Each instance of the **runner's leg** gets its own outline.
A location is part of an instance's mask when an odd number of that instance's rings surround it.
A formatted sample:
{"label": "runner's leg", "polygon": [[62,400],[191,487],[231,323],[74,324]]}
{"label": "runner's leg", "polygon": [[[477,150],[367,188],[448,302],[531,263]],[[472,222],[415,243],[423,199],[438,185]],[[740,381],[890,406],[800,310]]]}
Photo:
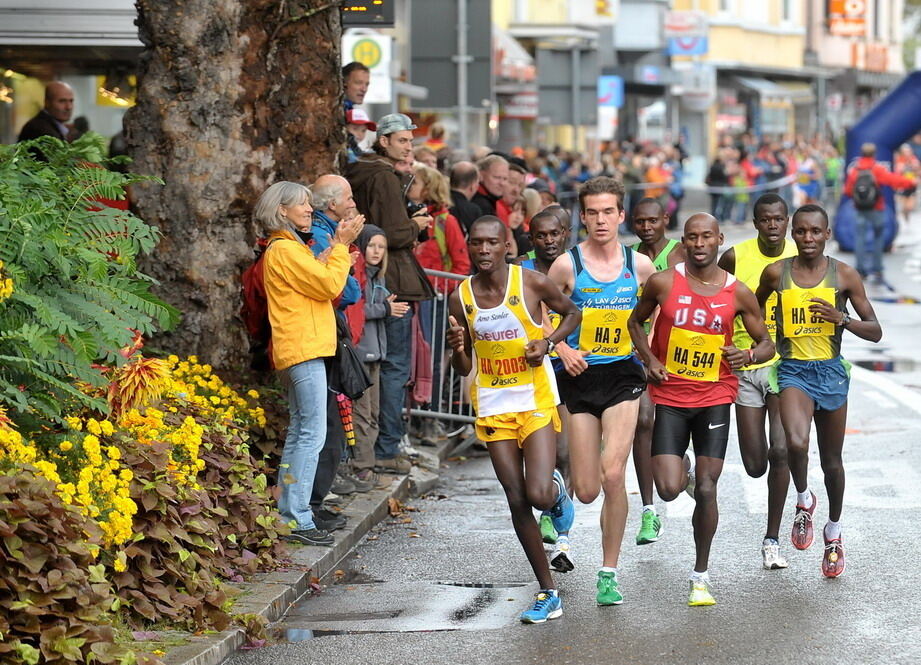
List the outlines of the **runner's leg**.
{"label": "runner's leg", "polygon": [[601,421],[588,413],[570,414],[570,424],[568,440],[569,446],[571,486],[575,496],[583,503],[592,503],[601,491],[601,473],[599,469],[599,461],[601,446]]}
{"label": "runner's leg", "polygon": [[767,527],[765,538],[778,540],[780,527],[790,482],[790,472],[788,461],[787,441],[780,414],[780,400],[778,395],[768,395],[766,399],[767,404],[769,427],[769,442],[768,459],[769,463],[768,482],[768,508]]}
{"label": "runner's leg", "polygon": [[842,510],[845,485],[845,474],[842,461],[842,454],[847,414],[847,402],[841,407],[834,411],[818,411],[815,415],[818,448],[829,502],[829,521],[839,522]]}
{"label": "runner's leg", "polygon": [[625,470],[633,440],[639,407],[639,398],[621,402],[606,409],[602,416],[602,430],[604,434],[604,445],[601,454],[601,480],[604,490],[604,501],[601,514],[603,561],[603,566],[616,568],[621,548],[628,509],[625,485]]}
{"label": "runner's leg", "polygon": [[687,449],[690,437],[690,424],[686,409],[662,405],[656,405],[655,410],[652,450],[652,469],[657,493],[662,500],[668,502],[674,500],[687,487],[688,474],[683,457]]}
{"label": "runner's leg", "polygon": [[653,480],[651,456],[654,412],[654,405],[645,391],[639,399],[639,408],[636,428],[633,440],[633,458],[642,502],[645,507],[653,504]]}
{"label": "runner's leg", "polygon": [[807,394],[795,387],[787,387],[782,390],[780,396],[780,416],[787,441],[788,461],[794,484],[798,492],[805,492],[808,488],[808,454],[811,425],[814,409],[814,402]]}

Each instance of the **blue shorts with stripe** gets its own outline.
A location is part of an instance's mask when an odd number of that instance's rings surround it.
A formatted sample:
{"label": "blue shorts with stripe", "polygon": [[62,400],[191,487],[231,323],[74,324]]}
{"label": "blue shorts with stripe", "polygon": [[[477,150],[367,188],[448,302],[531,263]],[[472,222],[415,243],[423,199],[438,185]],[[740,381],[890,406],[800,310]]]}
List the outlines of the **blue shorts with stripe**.
{"label": "blue shorts with stripe", "polygon": [[798,388],[814,401],[816,410],[827,411],[837,410],[846,403],[848,395],[851,365],[840,356],[829,360],[808,361],[789,359],[782,359],[775,365],[777,374],[777,384],[780,392],[787,388]]}

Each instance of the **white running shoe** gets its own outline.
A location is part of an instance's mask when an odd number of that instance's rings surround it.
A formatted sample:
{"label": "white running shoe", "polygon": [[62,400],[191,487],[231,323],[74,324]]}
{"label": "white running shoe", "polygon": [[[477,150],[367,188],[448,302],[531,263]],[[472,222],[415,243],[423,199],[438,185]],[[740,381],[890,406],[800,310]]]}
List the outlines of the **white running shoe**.
{"label": "white running shoe", "polygon": [[763,544],[761,550],[764,570],[772,570],[783,569],[788,567],[788,562],[780,553],[779,543],[776,542]]}
{"label": "white running shoe", "polygon": [[572,571],[574,568],[570,543],[567,535],[559,535],[552,552],[551,552],[549,561],[552,568],[558,572],[564,573]]}

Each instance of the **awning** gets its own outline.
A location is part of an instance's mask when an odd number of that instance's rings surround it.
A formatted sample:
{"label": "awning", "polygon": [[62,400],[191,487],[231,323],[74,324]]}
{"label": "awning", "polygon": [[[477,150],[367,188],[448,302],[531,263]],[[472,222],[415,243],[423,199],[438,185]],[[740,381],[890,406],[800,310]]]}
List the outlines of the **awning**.
{"label": "awning", "polygon": [[778,85],[787,90],[794,105],[806,105],[815,103],[816,99],[811,83],[799,81],[792,81],[790,82],[779,82]]}
{"label": "awning", "polygon": [[789,90],[777,83],[763,78],[755,77],[736,76],[735,78],[741,86],[759,94],[763,101],[788,102],[793,102],[793,95]]}

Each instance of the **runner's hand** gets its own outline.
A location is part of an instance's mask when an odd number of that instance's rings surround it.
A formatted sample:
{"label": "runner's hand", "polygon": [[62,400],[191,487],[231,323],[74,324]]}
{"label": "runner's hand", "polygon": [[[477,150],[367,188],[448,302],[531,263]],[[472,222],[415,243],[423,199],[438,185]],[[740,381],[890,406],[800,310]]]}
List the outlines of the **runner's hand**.
{"label": "runner's hand", "polygon": [[529,341],[525,349],[525,357],[528,363],[532,367],[536,367],[540,366],[549,348],[549,344],[546,339],[539,339]]}
{"label": "runner's hand", "polygon": [[809,311],[819,317],[822,321],[837,324],[842,320],[843,314],[830,303],[823,299],[819,298],[812,298],[809,300],[815,304],[809,306]]}
{"label": "runner's hand", "polygon": [[573,349],[564,343],[561,343],[556,346],[556,351],[562,362],[566,371],[572,376],[577,376],[586,370],[588,365],[584,358],[589,352],[581,352]]}
{"label": "runner's hand", "polygon": [[736,370],[745,366],[748,362],[750,358],[750,354],[746,351],[741,350],[732,345],[728,345],[720,347],[724,357],[732,370]]}
{"label": "runner's hand", "polygon": [[658,359],[653,358],[650,364],[646,366],[647,376],[647,380],[657,384],[664,382],[668,380],[668,372],[662,363]]}
{"label": "runner's hand", "polygon": [[454,316],[452,314],[449,318],[449,327],[446,332],[446,338],[449,345],[453,350],[454,352],[459,354],[464,352],[464,329],[457,322]]}

